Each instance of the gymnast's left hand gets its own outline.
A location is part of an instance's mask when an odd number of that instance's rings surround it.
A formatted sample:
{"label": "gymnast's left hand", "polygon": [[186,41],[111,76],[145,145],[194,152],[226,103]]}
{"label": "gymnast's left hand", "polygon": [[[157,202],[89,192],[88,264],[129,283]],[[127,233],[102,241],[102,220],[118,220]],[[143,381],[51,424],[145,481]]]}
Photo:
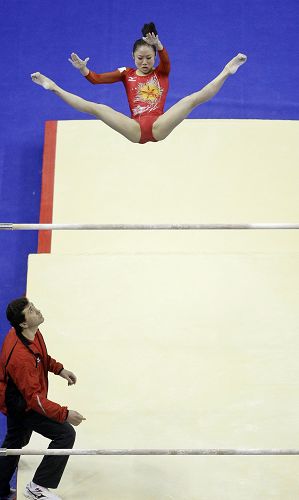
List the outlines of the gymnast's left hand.
{"label": "gymnast's left hand", "polygon": [[143,40],[150,45],[152,45],[156,47],[158,51],[163,49],[163,46],[159,39],[158,35],[156,35],[153,33],[149,33],[145,36],[147,37],[143,37]]}
{"label": "gymnast's left hand", "polygon": [[67,380],[68,382],[68,386],[74,385],[77,381],[77,379],[76,375],[72,372],[65,369],[63,369],[60,373],[59,375],[63,378]]}

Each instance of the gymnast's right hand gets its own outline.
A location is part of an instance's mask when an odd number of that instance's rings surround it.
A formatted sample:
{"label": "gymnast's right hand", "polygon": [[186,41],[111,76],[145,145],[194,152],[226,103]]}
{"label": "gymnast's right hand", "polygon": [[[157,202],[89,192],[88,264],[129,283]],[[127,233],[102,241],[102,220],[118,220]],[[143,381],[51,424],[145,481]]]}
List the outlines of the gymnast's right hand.
{"label": "gymnast's right hand", "polygon": [[72,53],[70,58],[68,59],[71,64],[77,69],[79,69],[81,73],[85,76],[87,75],[89,71],[87,67],[87,62],[89,61],[89,57],[88,57],[83,60],[75,53]]}
{"label": "gymnast's right hand", "polygon": [[68,416],[66,420],[66,421],[74,426],[78,426],[84,420],[86,420],[81,414],[76,411],[70,410],[69,411]]}

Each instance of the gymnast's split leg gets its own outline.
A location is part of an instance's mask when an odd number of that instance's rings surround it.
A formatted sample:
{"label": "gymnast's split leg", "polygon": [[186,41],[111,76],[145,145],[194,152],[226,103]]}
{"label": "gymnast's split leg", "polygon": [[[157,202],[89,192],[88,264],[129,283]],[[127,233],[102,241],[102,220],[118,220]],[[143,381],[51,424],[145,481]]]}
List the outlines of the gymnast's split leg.
{"label": "gymnast's split leg", "polygon": [[194,109],[199,105],[204,103],[213,98],[219,91],[228,77],[234,74],[242,64],[246,62],[247,58],[244,54],[239,54],[231,60],[224,68],[222,72],[212,81],[199,91],[187,96],[179,101],[157,119],[153,125],[153,135],[156,140],[160,141],[166,138],[191,112]]}
{"label": "gymnast's split leg", "polygon": [[132,142],[137,143],[139,142],[141,135],[140,125],[134,120],[108,106],[88,101],[78,96],[68,92],[59,87],[56,83],[40,73],[32,73],[31,77],[33,82],[41,86],[47,90],[50,90],[72,107],[81,112],[93,115],[94,116],[102,121],[114,130],[118,132]]}

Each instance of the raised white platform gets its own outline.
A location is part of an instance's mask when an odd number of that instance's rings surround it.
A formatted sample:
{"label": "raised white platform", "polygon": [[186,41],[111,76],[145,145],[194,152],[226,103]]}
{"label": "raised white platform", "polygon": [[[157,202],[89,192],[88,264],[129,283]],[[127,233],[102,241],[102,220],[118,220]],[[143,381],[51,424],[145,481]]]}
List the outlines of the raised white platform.
{"label": "raised white platform", "polygon": [[[76,447],[81,448],[260,448],[293,448],[299,431],[297,394],[299,377],[298,360],[299,301],[297,279],[299,268],[299,253],[269,254],[186,254],[173,255],[34,255],[30,257],[28,280],[28,295],[43,311],[46,320],[42,328],[50,353],[78,374],[78,385],[70,388],[58,377],[51,377],[50,397],[82,412],[88,418],[78,429]],[[64,500],[87,498],[93,500],[154,500],[158,499],[191,500],[220,498],[224,500],[293,500],[299,487],[297,457],[140,457],[71,457],[59,491]],[[23,457],[19,474],[19,488],[29,479],[40,457]],[[31,448],[47,446],[47,442],[36,437],[30,443]]]}
{"label": "raised white platform", "polygon": [[[58,122],[55,170],[54,211],[53,223],[188,223],[299,222],[298,188],[299,184],[299,123],[294,121],[220,120],[185,120],[165,141],[143,145],[132,144],[97,120]],[[54,232],[52,240],[52,252],[58,253],[147,252],[189,251],[191,247],[196,251],[272,251],[274,247],[279,251],[287,251],[290,247],[299,251],[299,233],[268,232],[255,234],[242,232],[210,233],[128,233],[124,234],[77,231],[70,234]]]}

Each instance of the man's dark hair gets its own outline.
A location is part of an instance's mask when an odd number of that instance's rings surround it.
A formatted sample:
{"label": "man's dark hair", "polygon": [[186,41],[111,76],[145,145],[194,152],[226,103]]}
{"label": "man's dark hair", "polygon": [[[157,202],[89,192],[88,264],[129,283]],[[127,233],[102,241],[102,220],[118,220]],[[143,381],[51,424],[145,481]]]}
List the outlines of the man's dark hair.
{"label": "man's dark hair", "polygon": [[[157,31],[154,23],[152,22],[149,23],[144,25],[141,31],[144,38],[149,33],[153,33],[156,35],[157,35]],[[135,52],[139,47],[144,45],[152,48],[156,55],[156,47],[148,44],[141,38],[141,39],[136,40],[133,46],[133,55]]]}
{"label": "man's dark hair", "polygon": [[25,321],[25,316],[23,312],[23,311],[28,304],[29,302],[27,298],[26,297],[22,297],[17,299],[16,299],[9,303],[7,307],[6,314],[8,320],[18,333],[22,333],[22,327],[20,327],[20,324]]}

